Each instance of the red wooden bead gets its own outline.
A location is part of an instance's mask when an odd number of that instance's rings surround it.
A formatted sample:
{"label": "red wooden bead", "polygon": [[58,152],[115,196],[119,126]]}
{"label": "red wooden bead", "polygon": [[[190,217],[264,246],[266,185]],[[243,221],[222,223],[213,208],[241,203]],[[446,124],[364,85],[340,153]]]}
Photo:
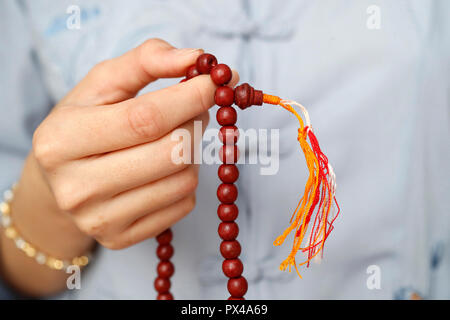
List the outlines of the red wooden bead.
{"label": "red wooden bead", "polygon": [[154,282],[154,286],[157,292],[162,293],[166,293],[170,290],[171,284],[170,280],[167,278],[157,277]]}
{"label": "red wooden bead", "polygon": [[234,222],[223,222],[219,224],[218,232],[220,237],[224,240],[230,241],[231,240],[235,240],[239,233],[239,229],[238,225]]}
{"label": "red wooden bead", "polygon": [[240,298],[244,296],[247,291],[248,287],[248,285],[247,280],[243,277],[242,276],[238,278],[232,278],[228,280],[228,282],[227,286],[228,290],[231,295],[232,296],[236,298]]}
{"label": "red wooden bead", "polygon": [[223,164],[219,167],[218,171],[218,175],[221,181],[225,183],[233,183],[238,179],[239,175],[239,170],[236,165],[232,164]]}
{"label": "red wooden bead", "polygon": [[263,92],[259,90],[256,90],[251,86],[247,83],[245,83],[235,88],[235,95],[234,100],[235,104],[239,106],[242,110],[250,106],[255,105],[262,105],[263,101]]}
{"label": "red wooden bead", "polygon": [[244,268],[242,263],[240,259],[228,259],[223,261],[222,268],[223,272],[227,277],[232,278],[236,278],[241,276]]}
{"label": "red wooden bead", "polygon": [[242,298],[238,298],[230,296],[228,299],[229,300],[245,300],[245,298],[241,297]]}
{"label": "red wooden bead", "polygon": [[157,255],[160,260],[165,261],[169,260],[173,255],[174,251],[174,249],[172,245],[170,244],[165,244],[163,245],[159,245],[157,249]]}
{"label": "red wooden bead", "polygon": [[209,74],[212,68],[216,66],[217,64],[217,60],[215,56],[213,55],[208,53],[204,53],[197,58],[196,65],[196,69],[202,74]]}
{"label": "red wooden bead", "polygon": [[173,264],[169,261],[162,261],[158,264],[157,269],[157,270],[159,277],[168,278],[170,278],[174,273],[174,268]]}
{"label": "red wooden bead", "polygon": [[216,89],[214,98],[216,104],[222,107],[230,106],[233,104],[234,100],[234,93],[233,89],[227,86],[221,86]]}
{"label": "red wooden bead", "polygon": [[173,235],[171,229],[167,229],[156,237],[157,240],[160,245],[168,244],[172,241]]}
{"label": "red wooden bead", "polygon": [[234,204],[220,204],[218,207],[217,212],[218,216],[222,221],[229,222],[233,221],[237,218],[238,214],[238,207]]}
{"label": "red wooden bead", "polygon": [[227,184],[223,183],[218,187],[217,192],[217,196],[219,200],[223,203],[227,204],[231,204],[235,202],[238,196],[238,191],[237,187],[233,184]]}
{"label": "red wooden bead", "polygon": [[240,255],[241,251],[241,247],[240,243],[236,240],[232,240],[234,241],[222,241],[222,242],[220,246],[220,251],[222,255],[225,259],[234,259],[236,258]]}
{"label": "red wooden bead", "polygon": [[236,110],[232,107],[228,106],[229,107],[222,107],[217,111],[216,116],[217,121],[220,125],[225,126],[233,125],[236,123],[237,119],[237,114]]}
{"label": "red wooden bead", "polygon": [[222,162],[223,163],[228,164],[232,164],[237,162],[239,158],[239,148],[235,145],[223,145],[219,151],[219,158]]}
{"label": "red wooden bead", "polygon": [[187,70],[186,75],[186,79],[188,80],[193,78],[199,75],[200,74],[195,65],[190,66]]}
{"label": "red wooden bead", "polygon": [[229,83],[229,82],[232,78],[232,72],[230,68],[227,65],[223,64],[218,64],[212,68],[210,72],[210,74],[211,78],[216,85],[224,85]]}
{"label": "red wooden bead", "polygon": [[227,144],[234,144],[238,141],[239,135],[239,131],[237,127],[233,125],[234,126],[223,126],[219,131],[219,138],[222,143]]}
{"label": "red wooden bead", "polygon": [[157,300],[174,300],[173,295],[170,293],[160,293],[159,295],[158,293]]}

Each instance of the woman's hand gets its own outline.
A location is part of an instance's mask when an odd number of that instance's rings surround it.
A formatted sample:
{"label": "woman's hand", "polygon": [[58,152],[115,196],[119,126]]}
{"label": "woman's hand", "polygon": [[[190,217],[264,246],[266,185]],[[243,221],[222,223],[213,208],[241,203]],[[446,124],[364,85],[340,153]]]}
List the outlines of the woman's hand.
{"label": "woman's hand", "polygon": [[[62,243],[80,240],[86,248],[86,238],[93,238],[106,247],[112,249],[122,249],[157,235],[187,215],[195,206],[195,192],[198,182],[198,166],[191,164],[176,164],[171,160],[172,148],[179,143],[171,140],[171,132],[178,128],[188,129],[193,137],[194,120],[202,121],[204,131],[208,121],[208,110],[214,103],[215,86],[208,75],[199,76],[183,83],[135,97],[137,93],[148,84],[160,78],[181,77],[203,51],[188,49],[176,49],[162,40],[153,39],[121,56],[98,64],[88,74],[53,110],[35,131],[32,151],[27,161],[13,205],[13,218],[19,230],[24,232],[30,242],[43,249],[52,250],[51,242],[66,237],[72,223],[76,228],[71,239],[60,242],[51,254],[76,255],[73,243],[62,249]],[[35,208],[45,207],[36,219],[37,212],[31,213],[25,204],[32,201]],[[39,228],[36,222],[52,226],[53,235],[43,234],[47,227]],[[238,75],[234,74],[231,85],[237,84]],[[59,222],[49,217],[58,217]],[[41,187],[30,187],[33,183]],[[194,144],[200,141],[190,141]]]}
{"label": "woman's hand", "polygon": [[188,66],[193,64],[202,51],[187,49],[178,50],[161,40],[151,40],[121,57],[100,63],[86,77],[54,110],[36,130],[33,141],[33,153],[39,164],[60,209],[71,214],[75,223],[81,231],[94,238],[106,248],[121,249],[155,236],[182,218],[195,207],[195,192],[198,182],[198,169],[196,165],[174,164],[171,160],[172,150],[178,142],[172,141],[170,135],[174,129],[183,128],[190,131],[193,138],[193,120],[202,120],[204,130],[208,122],[208,110],[214,103],[215,86],[208,76],[201,76],[184,83],[136,97],[137,92],[149,83],[159,78],[178,77],[183,76]]}

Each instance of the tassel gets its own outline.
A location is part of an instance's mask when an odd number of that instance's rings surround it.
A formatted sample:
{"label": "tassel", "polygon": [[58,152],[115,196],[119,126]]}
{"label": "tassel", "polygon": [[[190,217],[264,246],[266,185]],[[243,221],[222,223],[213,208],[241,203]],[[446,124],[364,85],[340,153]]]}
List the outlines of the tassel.
{"label": "tassel", "polygon": [[[298,136],[297,139],[304,154],[309,173],[304,192],[290,220],[290,226],[272,243],[276,246],[282,245],[288,235],[295,230],[293,246],[289,255],[280,265],[281,270],[288,269],[290,273],[293,265],[301,279],[301,277],[298,267],[305,265],[308,267],[312,259],[320,254],[323,256],[324,245],[326,240],[333,229],[333,224],[340,211],[335,195],[336,185],[336,178],[333,169],[324,153],[322,152],[317,139],[311,126],[309,115],[305,107],[295,101],[287,100],[283,100],[276,96],[264,94],[262,102],[280,106],[295,115],[299,122]],[[298,264],[295,258],[299,250],[307,255],[306,260]],[[304,118],[302,118],[293,106],[299,107]]]}

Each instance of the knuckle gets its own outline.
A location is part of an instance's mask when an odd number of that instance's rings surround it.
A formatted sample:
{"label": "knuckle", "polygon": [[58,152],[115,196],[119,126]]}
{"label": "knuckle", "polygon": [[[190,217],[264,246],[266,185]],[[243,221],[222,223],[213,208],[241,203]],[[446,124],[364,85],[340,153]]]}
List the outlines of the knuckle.
{"label": "knuckle", "polygon": [[147,39],[140,47],[142,53],[148,53],[152,51],[156,48],[163,47],[171,47],[168,43],[160,38],[155,37],[153,38]]}
{"label": "knuckle", "polygon": [[[109,81],[114,75],[116,69],[115,65],[117,64],[115,62],[117,58],[112,58],[99,62],[90,69],[85,79],[91,82],[96,84],[96,89],[94,93],[93,91],[91,98],[91,102],[103,99],[99,97],[107,96],[111,86],[108,86]],[[122,91],[126,92],[126,89],[122,89]]]}
{"label": "knuckle", "polygon": [[61,177],[61,179],[55,179],[52,183],[52,189],[54,197],[55,197],[56,203],[60,210],[65,211],[72,211],[80,207],[81,205],[95,196],[95,192],[91,189],[95,187],[93,184],[88,187],[87,188],[86,184],[73,178]]}
{"label": "knuckle", "polygon": [[100,239],[106,234],[109,227],[109,222],[103,214],[97,214],[93,217],[89,215],[83,218],[77,217],[79,218],[75,219],[78,227],[82,232],[92,237]]}
{"label": "knuckle", "polygon": [[[173,47],[169,43],[159,38],[152,38],[147,40],[141,45],[137,48],[136,52],[137,58],[137,62],[140,67],[140,69],[145,71],[150,78],[150,80],[154,80],[158,77],[154,74],[157,67],[158,69],[158,64],[149,62],[148,57],[152,57],[157,55],[158,51]],[[149,64],[152,64],[152,67],[149,67]]]}
{"label": "knuckle", "polygon": [[55,161],[56,150],[55,146],[53,142],[45,132],[40,125],[36,130],[33,135],[32,144],[32,152],[34,157],[43,168],[51,168]]}
{"label": "knuckle", "polygon": [[39,128],[34,132],[32,140],[32,151],[34,156],[38,161],[38,162],[42,164],[45,160],[50,153],[51,155],[51,149],[48,144],[45,140],[43,136],[42,132]]}
{"label": "knuckle", "polygon": [[53,188],[53,192],[58,208],[63,211],[73,211],[80,203],[80,202],[76,195],[77,195],[75,184],[67,181],[62,182],[54,184]]}
{"label": "knuckle", "polygon": [[64,131],[59,123],[63,120],[68,118],[68,114],[74,109],[72,107],[61,106],[54,109],[42,123],[38,127],[33,133],[32,142],[32,153],[34,157],[43,168],[50,168],[58,164],[61,159],[65,149],[67,149],[67,140]]}
{"label": "knuckle", "polygon": [[[162,130],[159,124],[162,123],[162,115],[157,106],[152,103],[142,104],[143,103],[138,103],[133,105],[127,109],[127,113],[129,126],[133,133],[139,138],[147,140],[152,140],[157,138],[162,134]],[[138,102],[139,100],[135,99],[134,101]]]}
{"label": "knuckle", "polygon": [[98,75],[103,75],[108,72],[111,59],[107,59],[97,63],[97,64],[93,66],[89,73],[91,74]]}

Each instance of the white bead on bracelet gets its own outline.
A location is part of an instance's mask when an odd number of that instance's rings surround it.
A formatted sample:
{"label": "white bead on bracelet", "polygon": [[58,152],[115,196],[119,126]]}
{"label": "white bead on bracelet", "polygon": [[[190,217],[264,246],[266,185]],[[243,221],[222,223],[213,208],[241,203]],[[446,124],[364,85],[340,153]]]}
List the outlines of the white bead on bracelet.
{"label": "white bead on bracelet", "polygon": [[11,214],[11,208],[10,204],[14,197],[14,192],[17,188],[17,184],[15,184],[9,189],[3,192],[3,200],[0,204],[0,224],[4,229],[5,236],[15,242],[17,248],[24,252],[29,257],[35,259],[38,264],[45,265],[55,270],[62,270],[67,271],[67,268],[72,265],[82,267],[88,264],[90,259],[89,255],[85,255],[76,257],[71,260],[58,259],[42,252],[22,238],[17,230],[13,225]]}

